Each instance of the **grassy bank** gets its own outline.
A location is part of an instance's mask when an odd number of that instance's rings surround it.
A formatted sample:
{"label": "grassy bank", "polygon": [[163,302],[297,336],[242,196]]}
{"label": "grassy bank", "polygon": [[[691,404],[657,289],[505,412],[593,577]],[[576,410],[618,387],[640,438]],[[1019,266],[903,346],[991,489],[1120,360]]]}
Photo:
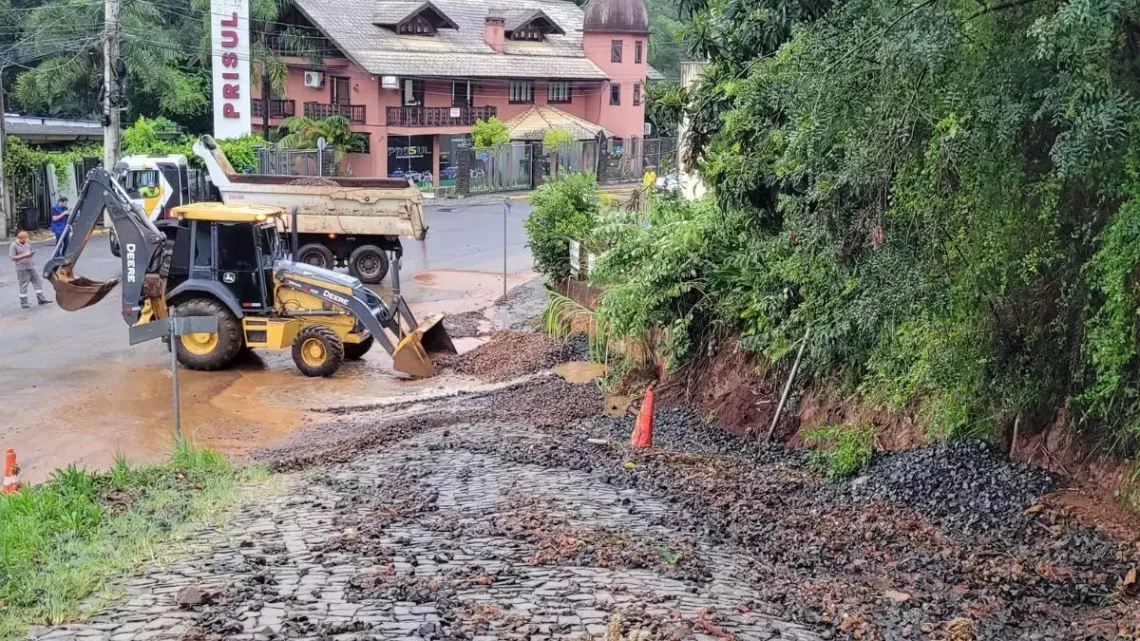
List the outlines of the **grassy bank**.
{"label": "grassy bank", "polygon": [[155,544],[178,536],[181,527],[202,518],[233,502],[237,483],[245,473],[236,471],[219,455],[180,440],[175,442],[171,457],[164,464],[133,468],[120,458],[107,473],[92,473],[72,467],[56,471],[51,481],[0,499],[0,639],[21,638],[29,625],[60,623],[74,616],[81,601],[100,590],[111,576],[156,558]]}

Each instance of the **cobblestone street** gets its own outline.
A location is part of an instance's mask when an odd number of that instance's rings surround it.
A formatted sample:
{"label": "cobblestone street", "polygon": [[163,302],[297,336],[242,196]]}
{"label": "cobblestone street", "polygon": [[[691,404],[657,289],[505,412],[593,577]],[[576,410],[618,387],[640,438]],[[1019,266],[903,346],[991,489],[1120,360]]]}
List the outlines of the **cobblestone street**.
{"label": "cobblestone street", "polygon": [[744,580],[741,551],[692,539],[659,524],[670,506],[632,490],[606,485],[582,472],[507,461],[490,454],[473,452],[450,441],[453,432],[466,442],[519,441],[544,438],[542,432],[521,424],[487,423],[434,428],[331,468],[316,468],[287,475],[285,486],[239,508],[221,528],[203,532],[189,553],[171,566],[150,568],[123,583],[125,595],[81,624],[35,630],[34,637],[43,640],[153,641],[163,639],[479,639],[698,639],[818,639],[803,628],[750,612],[746,605],[758,597]]}

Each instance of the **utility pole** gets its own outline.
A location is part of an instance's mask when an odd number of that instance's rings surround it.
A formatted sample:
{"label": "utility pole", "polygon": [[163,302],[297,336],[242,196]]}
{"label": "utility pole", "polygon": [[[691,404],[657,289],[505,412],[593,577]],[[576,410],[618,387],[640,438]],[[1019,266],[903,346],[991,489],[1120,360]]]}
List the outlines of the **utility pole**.
{"label": "utility pole", "polygon": [[106,171],[112,171],[119,158],[120,138],[120,102],[122,91],[122,80],[119,76],[119,22],[120,0],[105,0],[105,18],[103,36],[104,74],[103,114],[104,136],[104,151],[103,164]]}
{"label": "utility pole", "polygon": [[9,216],[8,207],[6,177],[4,164],[5,138],[6,134],[5,125],[5,92],[3,84],[3,77],[5,68],[5,64],[0,64],[0,238],[7,238],[9,234],[8,225]]}

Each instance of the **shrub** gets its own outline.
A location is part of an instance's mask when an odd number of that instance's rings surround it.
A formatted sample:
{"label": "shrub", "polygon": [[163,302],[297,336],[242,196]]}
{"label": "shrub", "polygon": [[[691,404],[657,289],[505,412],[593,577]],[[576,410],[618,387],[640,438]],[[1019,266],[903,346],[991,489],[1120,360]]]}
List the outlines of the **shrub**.
{"label": "shrub", "polygon": [[872,455],[875,432],[874,426],[869,423],[860,423],[856,425],[821,425],[806,431],[804,435],[805,442],[825,447],[815,451],[812,456],[813,465],[826,472],[829,479],[835,481],[855,475],[869,463]]}
{"label": "shrub", "polygon": [[510,139],[506,124],[495,116],[492,116],[486,120],[477,120],[472,129],[472,145],[477,148],[491,147],[508,143]]}
{"label": "shrub", "polygon": [[552,283],[569,275],[569,244],[572,239],[589,244],[593,231],[598,219],[598,187],[594,174],[566,173],[543,185],[530,195],[533,211],[523,223],[528,237],[528,244],[534,257],[536,269]]}

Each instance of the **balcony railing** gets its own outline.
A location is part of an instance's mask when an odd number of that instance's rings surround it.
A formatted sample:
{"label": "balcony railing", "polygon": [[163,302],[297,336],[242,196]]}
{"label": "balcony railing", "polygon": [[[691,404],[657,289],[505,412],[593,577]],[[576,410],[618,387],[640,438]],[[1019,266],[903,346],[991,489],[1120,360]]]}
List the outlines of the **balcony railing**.
{"label": "balcony railing", "polygon": [[419,127],[471,126],[478,120],[484,120],[497,115],[497,108],[493,106],[482,106],[478,107],[387,107],[386,120],[388,126]]}
{"label": "balcony railing", "polygon": [[[287,118],[295,115],[295,100],[271,99],[269,102],[269,118]],[[253,118],[263,118],[265,114],[265,102],[263,99],[255,98],[251,102],[251,114]]]}
{"label": "balcony railing", "polygon": [[334,116],[342,116],[348,118],[351,123],[365,123],[365,105],[333,104],[310,102],[306,102],[304,105],[304,116],[309,118],[318,119],[322,119]]}

